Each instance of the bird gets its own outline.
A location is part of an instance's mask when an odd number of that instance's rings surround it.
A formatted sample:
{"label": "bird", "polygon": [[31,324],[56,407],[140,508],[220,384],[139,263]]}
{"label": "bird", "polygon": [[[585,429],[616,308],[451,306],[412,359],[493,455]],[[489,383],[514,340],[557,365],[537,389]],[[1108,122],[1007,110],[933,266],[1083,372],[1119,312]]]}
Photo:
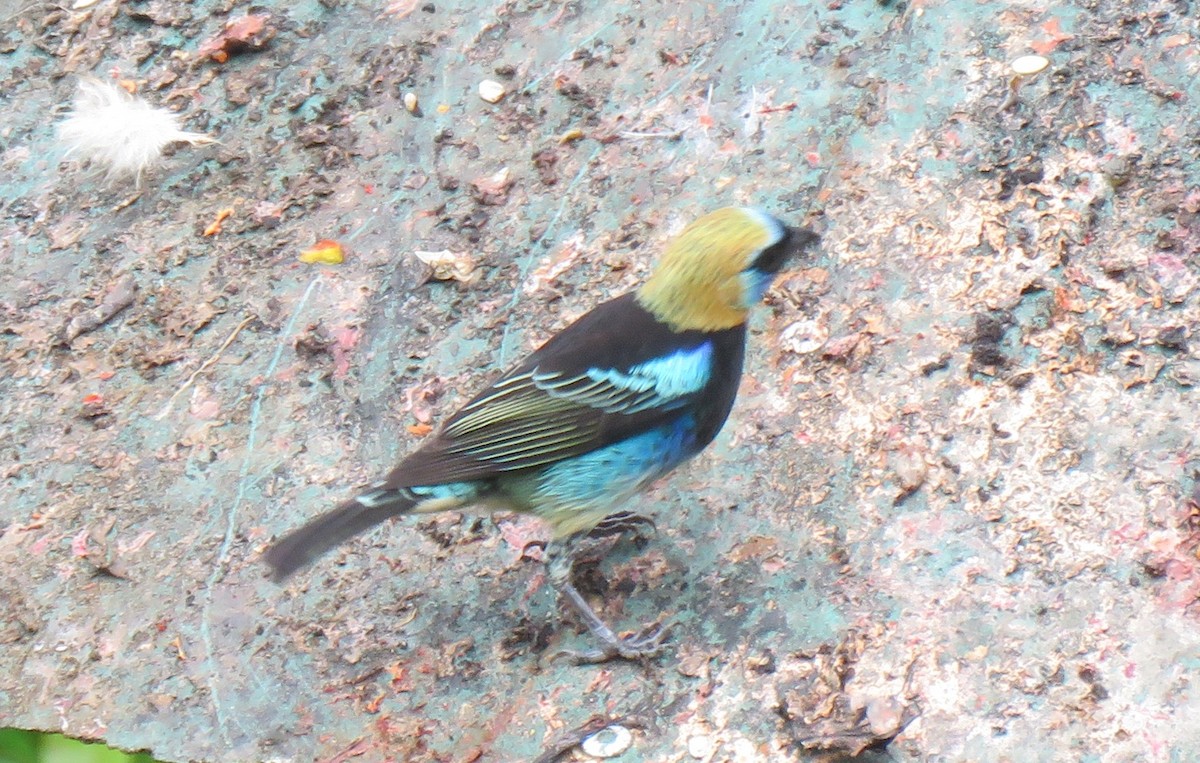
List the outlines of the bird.
{"label": "bird", "polygon": [[275,580],[280,582],[333,548],[392,517],[479,507],[529,513],[547,522],[552,536],[544,552],[548,583],[575,609],[600,647],[567,654],[577,663],[646,659],[663,651],[667,630],[657,623],[623,637],[599,617],[571,581],[572,564],[590,539],[638,530],[649,520],[618,508],[647,486],[701,452],[718,435],[733,407],[743,369],[749,309],[759,302],[785,262],[820,239],[810,228],[792,228],[759,207],[726,207],[705,214],[686,226],[667,246],[649,278],[638,289],[602,303],[576,320],[473,397],[380,481],[273,543],[263,554]]}

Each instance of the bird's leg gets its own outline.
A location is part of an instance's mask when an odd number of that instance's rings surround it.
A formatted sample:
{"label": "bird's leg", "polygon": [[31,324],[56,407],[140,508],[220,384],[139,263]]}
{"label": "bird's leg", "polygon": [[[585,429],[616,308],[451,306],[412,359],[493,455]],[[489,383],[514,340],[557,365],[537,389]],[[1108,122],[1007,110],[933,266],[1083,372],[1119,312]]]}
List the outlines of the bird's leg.
{"label": "bird's leg", "polygon": [[607,516],[591,530],[571,539],[571,557],[574,562],[589,562],[598,561],[608,554],[617,544],[623,536],[630,536],[638,550],[657,532],[653,520],[631,512],[619,512]]}
{"label": "bird's leg", "polygon": [[660,623],[653,623],[635,634],[622,638],[599,617],[571,582],[571,571],[574,559],[572,543],[585,534],[574,536],[561,543],[553,543],[547,548],[546,562],[548,578],[553,588],[569,602],[578,613],[591,633],[604,644],[601,648],[585,651],[564,651],[558,654],[568,657],[576,664],[595,664],[617,659],[637,660],[656,655],[662,650],[668,630]]}

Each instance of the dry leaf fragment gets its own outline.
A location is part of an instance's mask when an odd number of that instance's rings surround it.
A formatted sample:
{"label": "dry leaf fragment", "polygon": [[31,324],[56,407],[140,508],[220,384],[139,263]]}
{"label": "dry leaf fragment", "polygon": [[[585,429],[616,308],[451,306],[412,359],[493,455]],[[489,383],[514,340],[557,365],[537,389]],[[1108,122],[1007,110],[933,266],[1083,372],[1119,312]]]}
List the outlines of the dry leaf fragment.
{"label": "dry leaf fragment", "polygon": [[50,242],[50,250],[55,251],[70,248],[80,241],[89,228],[89,224],[74,215],[69,215],[48,230],[48,235]]}
{"label": "dry leaf fragment", "polygon": [[498,205],[503,203],[506,199],[509,188],[512,182],[509,168],[505,167],[491,175],[473,180],[471,185],[474,191],[474,197],[481,203],[491,205]]}
{"label": "dry leaf fragment", "polygon": [[133,276],[127,273],[118,279],[110,288],[97,307],[74,316],[63,329],[60,335],[59,343],[64,345],[69,343],[80,335],[96,329],[134,302],[137,291],[137,284]]}
{"label": "dry leaf fragment", "polygon": [[274,30],[267,26],[267,22],[270,18],[270,14],[249,14],[228,20],[223,30],[210,40],[202,44],[194,53],[195,58],[200,59],[208,57],[222,63],[228,60],[229,55],[248,50],[257,50],[266,46],[274,36]]}
{"label": "dry leaf fragment", "polygon": [[527,278],[522,288],[525,294],[533,294],[543,289],[569,270],[578,260],[583,251],[584,240],[581,234],[577,234],[566,241],[555,255],[543,259],[539,265]]}
{"label": "dry leaf fragment", "polygon": [[438,280],[454,280],[468,284],[474,283],[480,275],[476,272],[476,263],[472,258],[463,253],[456,253],[449,250],[441,251],[414,251],[414,256],[433,269],[433,277]]}

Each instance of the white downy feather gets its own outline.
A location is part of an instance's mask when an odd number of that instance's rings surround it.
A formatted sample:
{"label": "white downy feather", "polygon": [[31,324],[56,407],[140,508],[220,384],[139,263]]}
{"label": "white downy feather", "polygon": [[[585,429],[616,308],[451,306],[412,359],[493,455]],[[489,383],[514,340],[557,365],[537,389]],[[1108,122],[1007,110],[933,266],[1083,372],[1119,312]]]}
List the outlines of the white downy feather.
{"label": "white downy feather", "polygon": [[58,142],[66,148],[66,155],[105,169],[107,180],[132,174],[139,184],[143,173],[160,159],[163,151],[170,144],[184,142],[194,146],[214,142],[212,138],[201,133],[182,131],[177,115],[167,110],[154,107],[116,85],[86,76],[80,80],[71,112],[57,127]]}

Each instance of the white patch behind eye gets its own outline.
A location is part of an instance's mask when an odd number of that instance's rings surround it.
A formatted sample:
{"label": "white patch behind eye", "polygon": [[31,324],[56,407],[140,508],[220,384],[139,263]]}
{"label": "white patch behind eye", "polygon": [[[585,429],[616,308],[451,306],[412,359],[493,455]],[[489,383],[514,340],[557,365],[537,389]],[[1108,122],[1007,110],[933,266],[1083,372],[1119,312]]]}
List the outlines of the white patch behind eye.
{"label": "white patch behind eye", "polygon": [[785,226],[780,221],[760,207],[744,207],[740,209],[748,216],[762,226],[769,236],[769,242],[761,249],[765,249],[779,242],[785,238],[787,232]]}

